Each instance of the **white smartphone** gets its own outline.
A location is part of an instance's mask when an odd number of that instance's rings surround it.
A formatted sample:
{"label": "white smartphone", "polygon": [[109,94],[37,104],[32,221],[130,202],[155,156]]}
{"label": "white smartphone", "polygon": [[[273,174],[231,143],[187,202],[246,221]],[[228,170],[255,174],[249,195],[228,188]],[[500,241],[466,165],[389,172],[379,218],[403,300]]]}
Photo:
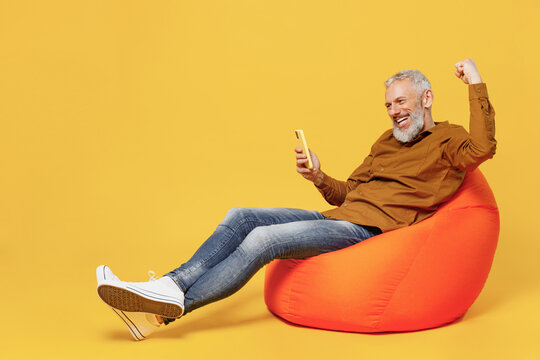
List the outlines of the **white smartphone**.
{"label": "white smartphone", "polygon": [[296,129],[295,132],[298,142],[298,147],[302,148],[302,152],[307,156],[308,163],[304,164],[308,169],[313,169],[313,164],[309,151],[306,140],[302,129]]}

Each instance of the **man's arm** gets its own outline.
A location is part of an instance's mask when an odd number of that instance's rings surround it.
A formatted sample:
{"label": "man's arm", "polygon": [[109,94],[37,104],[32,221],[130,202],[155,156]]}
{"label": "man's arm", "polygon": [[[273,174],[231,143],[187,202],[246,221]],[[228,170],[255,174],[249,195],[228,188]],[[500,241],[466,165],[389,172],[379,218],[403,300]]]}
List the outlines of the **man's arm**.
{"label": "man's arm", "polygon": [[453,166],[466,171],[472,171],[484,161],[493,157],[496,151],[495,128],[494,118],[495,114],[494,108],[489,101],[486,85],[483,83],[475,63],[472,59],[466,59],[455,64],[456,68],[455,75],[465,83],[469,85],[470,120],[469,133],[463,132],[462,136],[456,136],[451,139],[445,148],[444,154]]}
{"label": "man's arm", "polygon": [[[356,177],[354,178],[350,177],[347,181],[340,181],[328,175],[321,170],[319,160],[315,153],[309,150],[313,163],[313,169],[307,169],[304,165],[307,161],[306,156],[302,153],[300,148],[295,148],[297,161],[296,170],[305,178],[313,182],[316,187],[328,203],[332,205],[339,206],[343,203],[348,192],[356,188],[361,180]],[[360,171],[368,172],[371,164],[372,158],[371,153],[364,161],[362,165],[355,170],[354,174],[356,174]]]}

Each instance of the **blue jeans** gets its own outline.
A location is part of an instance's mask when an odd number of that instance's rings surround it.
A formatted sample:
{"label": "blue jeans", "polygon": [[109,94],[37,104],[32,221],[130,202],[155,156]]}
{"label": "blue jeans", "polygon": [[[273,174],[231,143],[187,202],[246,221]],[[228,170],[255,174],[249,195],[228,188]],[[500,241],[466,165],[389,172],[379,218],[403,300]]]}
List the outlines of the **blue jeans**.
{"label": "blue jeans", "polygon": [[213,234],[203,243],[190,260],[165,275],[172,278],[185,294],[185,314],[197,308],[229,296],[239,290],[262,267],[273,260],[286,258],[301,259],[348,247],[379,233],[378,228],[367,228],[347,221],[330,219],[315,211],[286,208],[231,208]]}

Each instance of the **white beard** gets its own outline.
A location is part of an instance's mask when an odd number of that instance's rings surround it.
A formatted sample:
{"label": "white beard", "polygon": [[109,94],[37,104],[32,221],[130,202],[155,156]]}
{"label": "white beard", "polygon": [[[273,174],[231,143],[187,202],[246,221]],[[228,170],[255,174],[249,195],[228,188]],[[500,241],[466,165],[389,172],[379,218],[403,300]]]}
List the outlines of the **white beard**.
{"label": "white beard", "polygon": [[411,125],[405,130],[400,129],[392,120],[393,128],[393,135],[399,142],[403,143],[407,143],[414,139],[420,133],[424,126],[424,119],[423,108],[409,114],[411,118]]}

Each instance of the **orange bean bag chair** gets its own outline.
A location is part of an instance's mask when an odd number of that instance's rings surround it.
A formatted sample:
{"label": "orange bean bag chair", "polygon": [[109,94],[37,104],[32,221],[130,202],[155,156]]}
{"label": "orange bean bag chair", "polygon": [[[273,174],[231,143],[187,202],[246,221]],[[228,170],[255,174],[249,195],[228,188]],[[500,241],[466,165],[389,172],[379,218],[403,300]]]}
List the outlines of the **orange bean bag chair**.
{"label": "orange bean bag chair", "polygon": [[493,194],[482,173],[477,169],[467,174],[458,192],[431,217],[414,225],[381,234],[344,249],[300,260],[288,259],[275,260],[267,266],[265,276],[265,303],[272,313],[290,322],[306,326],[326,329],[357,332],[371,332],[408,331],[435,327],[459,319],[474,302],[484,285],[491,267],[499,235],[499,214]]}

